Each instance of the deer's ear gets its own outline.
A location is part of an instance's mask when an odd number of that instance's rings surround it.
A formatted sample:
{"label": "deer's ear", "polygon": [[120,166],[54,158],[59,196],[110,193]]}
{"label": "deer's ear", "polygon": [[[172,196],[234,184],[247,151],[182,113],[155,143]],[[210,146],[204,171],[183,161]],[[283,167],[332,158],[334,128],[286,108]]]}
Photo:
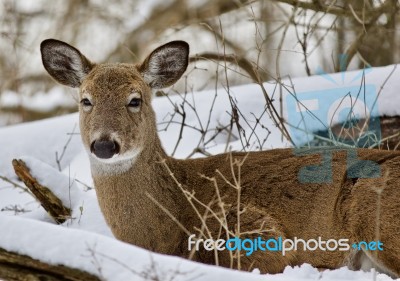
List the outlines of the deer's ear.
{"label": "deer's ear", "polygon": [[76,88],[80,86],[83,80],[93,67],[93,65],[85,56],[80,53],[80,51],[66,43],[53,39],[47,39],[42,42],[40,46],[43,64],[48,73],[57,81],[61,84]]}
{"label": "deer's ear", "polygon": [[176,82],[182,75],[188,66],[189,44],[183,41],[172,41],[155,49],[145,60],[139,67],[139,70],[147,84],[148,84],[153,88],[162,88],[170,86]]}

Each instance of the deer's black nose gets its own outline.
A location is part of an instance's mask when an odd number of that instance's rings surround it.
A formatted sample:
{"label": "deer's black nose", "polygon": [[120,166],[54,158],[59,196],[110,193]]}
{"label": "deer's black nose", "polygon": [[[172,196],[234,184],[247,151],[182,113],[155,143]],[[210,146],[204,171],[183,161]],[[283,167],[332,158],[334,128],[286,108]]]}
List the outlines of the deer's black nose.
{"label": "deer's black nose", "polygon": [[119,153],[119,145],[118,143],[114,141],[104,140],[95,140],[91,145],[91,152],[95,154],[98,158],[107,159],[108,159],[115,155]]}

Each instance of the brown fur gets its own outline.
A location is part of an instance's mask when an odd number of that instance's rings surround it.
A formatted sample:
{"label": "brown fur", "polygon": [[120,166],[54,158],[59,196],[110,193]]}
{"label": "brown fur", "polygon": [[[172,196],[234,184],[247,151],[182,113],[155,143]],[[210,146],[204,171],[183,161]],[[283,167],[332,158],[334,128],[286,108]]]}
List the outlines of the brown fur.
{"label": "brown fur", "polygon": [[[166,213],[150,199],[149,195],[170,212],[189,232],[196,233],[195,227],[200,228],[202,223],[161,160],[165,159],[167,165],[183,188],[195,194],[196,198],[207,204],[216,198],[215,188],[212,182],[201,176],[215,177],[224,202],[232,207],[227,209],[227,220],[232,231],[236,226],[236,190],[225,181],[215,170],[220,171],[228,181],[232,181],[231,160],[246,160],[241,168],[241,207],[244,211],[240,219],[242,231],[252,231],[263,227],[272,231],[262,234],[264,238],[273,237],[315,239],[320,236],[324,239],[334,239],[349,238],[351,242],[376,240],[376,214],[378,194],[373,188],[384,187],[381,198],[380,235],[379,239],[384,242],[385,251],[367,253],[381,268],[395,276],[400,276],[400,196],[399,181],[400,152],[358,149],[358,157],[379,163],[383,174],[389,174],[388,179],[348,179],[346,173],[346,151],[333,152],[333,180],[332,184],[303,184],[298,181],[298,171],[306,165],[317,164],[320,160],[318,153],[303,156],[295,155],[292,149],[278,149],[260,152],[223,154],[201,159],[178,160],[167,156],[162,147],[156,131],[155,114],[151,106],[151,91],[143,73],[148,71],[149,58],[140,66],[125,64],[107,64],[93,65],[90,71],[80,83],[80,98],[89,93],[93,106],[88,113],[80,105],[80,125],[83,142],[88,151],[94,136],[116,134],[116,138],[121,142],[121,154],[137,148],[139,154],[130,160],[132,165],[127,168],[124,163],[101,163],[89,152],[96,191],[102,211],[116,238],[156,252],[187,257],[187,236]],[[280,252],[255,252],[249,257],[241,256],[241,269],[259,268],[263,272],[273,273],[282,272],[285,266],[309,263],[316,267],[335,269],[346,264],[356,269],[361,267],[360,260],[363,252],[319,251],[311,252],[299,250],[283,256]],[[139,112],[130,112],[126,107],[128,96],[133,92],[139,92],[142,102]],[[208,263],[215,263],[213,252],[200,251],[194,259]],[[230,258],[227,251],[219,252],[219,263],[224,266],[230,266]],[[221,225],[214,219],[208,219],[207,224],[214,235],[218,233]],[[164,78],[150,83],[161,87],[172,81]],[[54,39],[51,44],[60,44],[65,48],[71,47]],[[42,54],[53,51],[42,44]],[[67,80],[63,76],[53,75],[58,82]],[[217,212],[221,209],[215,204],[210,206]],[[197,204],[200,214],[206,210]],[[51,68],[51,62],[43,61],[46,66]],[[177,64],[180,72],[173,82],[183,73]]]}

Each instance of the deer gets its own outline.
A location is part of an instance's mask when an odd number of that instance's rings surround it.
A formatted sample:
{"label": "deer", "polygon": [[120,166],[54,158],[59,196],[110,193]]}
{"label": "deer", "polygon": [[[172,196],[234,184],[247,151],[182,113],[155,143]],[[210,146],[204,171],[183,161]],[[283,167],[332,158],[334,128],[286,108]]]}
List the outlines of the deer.
{"label": "deer", "polygon": [[[183,41],[173,41],[156,48],[140,63],[93,63],[74,47],[57,39],[46,39],[40,45],[43,65],[52,78],[63,85],[78,89],[79,101],[79,122],[81,138],[89,157],[94,186],[101,210],[115,237],[120,240],[154,252],[192,259],[199,262],[246,270],[257,268],[263,273],[280,273],[288,266],[294,266],[306,263],[320,269],[334,269],[344,266],[357,270],[374,267],[395,277],[400,276],[400,165],[400,152],[357,148],[358,157],[363,161],[374,161],[381,170],[381,177],[348,177],[349,169],[345,150],[333,151],[331,160],[332,178],[330,182],[305,183],[300,181],[298,174],[304,165],[320,164],[322,153],[295,154],[292,148],[287,148],[248,152],[230,152],[207,157],[191,159],[176,159],[168,155],[163,148],[157,132],[156,115],[152,107],[152,90],[171,86],[181,78],[189,65],[189,44]],[[311,251],[301,247],[284,255],[278,251],[257,251],[248,256],[241,251],[211,251],[200,248],[193,253],[188,250],[188,237],[191,232],[200,237],[221,237],[246,233],[250,238],[313,239],[348,239],[350,243],[381,240],[384,246],[384,251],[371,251],[365,248],[330,251],[322,249]]]}

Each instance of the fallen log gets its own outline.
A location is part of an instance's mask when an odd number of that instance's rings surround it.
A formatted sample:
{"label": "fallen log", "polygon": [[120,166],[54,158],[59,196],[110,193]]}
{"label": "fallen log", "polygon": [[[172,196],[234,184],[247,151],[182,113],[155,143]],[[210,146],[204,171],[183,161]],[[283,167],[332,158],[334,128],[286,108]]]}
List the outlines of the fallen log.
{"label": "fallen log", "polygon": [[44,280],[49,281],[96,281],[100,280],[98,277],[78,269],[72,268],[62,265],[53,265],[37,260],[25,255],[21,255],[13,252],[10,252],[0,248],[0,280],[21,281],[40,281]]}

